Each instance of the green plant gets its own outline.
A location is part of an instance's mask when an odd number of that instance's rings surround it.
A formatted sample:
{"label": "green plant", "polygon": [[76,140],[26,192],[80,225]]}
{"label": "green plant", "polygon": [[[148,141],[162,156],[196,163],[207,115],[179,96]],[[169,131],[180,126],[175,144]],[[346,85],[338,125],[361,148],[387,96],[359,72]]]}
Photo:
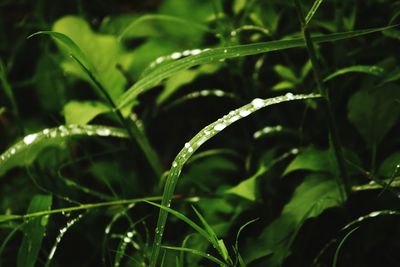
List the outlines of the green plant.
{"label": "green plant", "polygon": [[[96,8],[78,0],[75,15],[60,16],[56,4],[40,1],[34,4],[21,0],[21,8],[33,5],[35,15],[12,25],[20,31],[3,42],[0,66],[1,96],[0,106],[1,144],[3,151],[0,157],[0,266],[215,266],[361,266],[397,266],[400,259],[393,251],[397,250],[400,157],[398,132],[400,110],[399,57],[395,52],[400,38],[397,22],[400,11],[399,3],[369,0],[364,4],[336,1],[269,1],[237,0],[233,1],[165,0],[152,4],[138,3],[133,12],[112,12],[104,18]],[[99,9],[109,10],[124,9],[123,3],[107,3],[99,0]],[[31,72],[22,75],[22,62],[27,62]],[[380,15],[391,13],[390,22],[384,21]],[[91,255],[76,250],[80,243]],[[353,253],[361,241],[365,246]],[[1,4],[6,10],[11,4],[6,2]]]}

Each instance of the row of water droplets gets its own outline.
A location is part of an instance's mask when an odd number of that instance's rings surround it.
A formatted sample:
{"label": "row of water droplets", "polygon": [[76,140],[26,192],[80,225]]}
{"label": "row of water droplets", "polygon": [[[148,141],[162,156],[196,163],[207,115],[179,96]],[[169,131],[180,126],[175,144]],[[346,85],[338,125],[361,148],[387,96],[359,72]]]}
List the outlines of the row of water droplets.
{"label": "row of water droplets", "polygon": [[[55,253],[58,246],[61,241],[61,240],[69,228],[71,227],[83,217],[83,214],[79,214],[77,217],[71,220],[69,220],[65,226],[66,227],[61,228],[54,244],[48,256],[48,264],[54,256]],[[46,266],[48,265],[47,263]]]}
{"label": "row of water droplets", "polygon": [[[302,95],[295,95],[289,92],[285,95],[267,99],[255,98],[248,104],[230,112],[226,115],[204,128],[194,137],[188,142],[184,144],[183,149],[178,154],[173,162],[165,185],[162,203],[163,206],[170,207],[173,193],[183,167],[185,163],[201,145],[223,130],[230,125],[241,119],[246,117],[260,109],[270,105],[293,100],[297,100],[320,97],[321,96],[316,94]],[[156,236],[155,242],[156,246],[159,246],[162,239],[163,232],[167,216],[167,212],[164,210],[160,210],[160,214],[159,221],[155,230]]]}
{"label": "row of water droplets", "polygon": [[19,142],[14,145],[3,153],[0,157],[0,163],[9,159],[14,155],[20,151],[36,143],[38,143],[44,140],[51,139],[73,136],[79,135],[98,136],[104,136],[102,137],[111,136],[123,138],[128,137],[125,131],[121,129],[111,127],[94,125],[78,125],[72,124],[70,125],[62,125],[58,127],[54,128],[47,128],[37,133],[30,134],[26,136]]}
{"label": "row of water droplets", "polygon": [[158,57],[157,59],[150,63],[148,71],[149,70],[153,69],[156,67],[161,64],[165,62],[179,59],[184,57],[198,55],[202,53],[203,52],[210,50],[209,48],[204,48],[206,49],[199,49],[185,50],[181,52],[175,52],[169,55],[163,56]]}
{"label": "row of water droplets", "polygon": [[383,210],[379,211],[375,211],[368,214],[364,216],[362,216],[346,225],[346,226],[341,229],[344,230],[345,230],[351,227],[356,224],[364,221],[368,219],[380,216],[394,216],[392,215],[400,216],[400,212],[392,210]]}
{"label": "row of water droplets", "polygon": [[277,126],[267,126],[263,128],[262,129],[257,131],[253,134],[253,138],[256,139],[257,139],[265,135],[273,133],[281,132],[283,129],[284,128],[280,125],[275,125]]}

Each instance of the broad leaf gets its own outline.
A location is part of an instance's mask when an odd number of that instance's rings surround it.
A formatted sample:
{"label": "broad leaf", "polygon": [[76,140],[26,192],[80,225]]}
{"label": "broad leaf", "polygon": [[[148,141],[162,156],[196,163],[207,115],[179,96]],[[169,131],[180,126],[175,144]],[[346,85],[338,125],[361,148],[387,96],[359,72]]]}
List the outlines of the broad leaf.
{"label": "broad leaf", "polygon": [[348,105],[348,118],[360,133],[369,147],[377,146],[383,139],[388,132],[395,124],[398,121],[400,113],[400,105],[395,100],[400,98],[400,91],[397,85],[391,84],[387,84],[380,87],[369,90],[364,90],[356,92],[350,99]]}
{"label": "broad leaf", "polygon": [[[23,230],[24,236],[20,247],[18,252],[17,265],[19,267],[34,267],[37,260],[38,255],[41,248],[42,241],[45,234],[46,228],[48,221],[48,216],[45,216],[37,218],[31,219],[24,225]],[[27,211],[27,213],[30,213],[48,210],[51,208],[52,201],[52,197],[49,195],[35,195],[31,201]]]}
{"label": "broad leaf", "polygon": [[319,175],[307,177],[300,186],[297,187],[291,200],[285,206],[281,215],[268,226],[264,230],[258,238],[250,241],[252,243],[251,248],[247,249],[243,255],[244,260],[248,263],[261,258],[268,256],[263,262],[264,266],[274,267],[281,266],[284,259],[291,254],[290,248],[298,230],[307,219],[319,216],[322,212],[328,208],[337,206],[341,204],[341,195],[336,181]]}
{"label": "broad leaf", "polygon": [[65,105],[63,110],[65,118],[66,124],[73,124],[84,125],[88,123],[98,115],[106,112],[111,111],[109,107],[101,102],[95,101],[70,101]]}

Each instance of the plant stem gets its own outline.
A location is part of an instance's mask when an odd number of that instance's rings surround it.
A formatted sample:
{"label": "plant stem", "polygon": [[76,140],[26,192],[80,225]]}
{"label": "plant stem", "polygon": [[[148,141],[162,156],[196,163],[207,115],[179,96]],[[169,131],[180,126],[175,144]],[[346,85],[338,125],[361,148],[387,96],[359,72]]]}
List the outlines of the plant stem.
{"label": "plant stem", "polygon": [[344,192],[341,192],[345,195],[346,199],[350,193],[350,186],[347,173],[345,166],[345,162],[343,153],[339,137],[338,138],[337,130],[335,126],[335,120],[334,115],[332,110],[330,98],[327,90],[323,83],[321,71],[313,42],[311,38],[311,35],[305,23],[304,15],[300,1],[301,0],[295,0],[296,8],[301,25],[304,38],[306,43],[306,47],[311,61],[315,79],[319,93],[321,94],[323,98],[322,105],[324,112],[328,117],[328,124],[330,140],[332,144],[334,150],[334,154],[336,159],[339,170],[339,179],[340,183],[344,186]]}
{"label": "plant stem", "polygon": [[163,171],[163,169],[157,155],[151,147],[149,142],[147,138],[143,132],[139,128],[135,122],[132,123],[132,129],[123,116],[121,112],[116,105],[107,91],[104,87],[88,69],[84,66],[81,61],[72,55],[71,56],[82,68],[98,88],[103,96],[104,96],[106,100],[112,108],[113,112],[117,115],[118,119],[125,129],[126,129],[131,140],[136,140],[139,146],[142,150],[154,172],[158,178],[161,178]]}

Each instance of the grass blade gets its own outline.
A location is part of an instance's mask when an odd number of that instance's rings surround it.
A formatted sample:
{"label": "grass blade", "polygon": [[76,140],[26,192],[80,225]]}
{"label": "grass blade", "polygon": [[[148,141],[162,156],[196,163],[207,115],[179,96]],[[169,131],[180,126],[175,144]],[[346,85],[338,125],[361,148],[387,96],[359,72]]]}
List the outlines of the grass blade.
{"label": "grass blade", "polygon": [[4,175],[9,169],[19,166],[26,166],[32,163],[43,149],[50,146],[57,146],[63,141],[71,137],[78,136],[91,136],[108,137],[129,138],[125,130],[113,127],[94,125],[62,125],[55,128],[45,129],[40,132],[30,134],[26,136],[3,153],[0,157],[0,176]]}
{"label": "grass blade", "polygon": [[[285,95],[273,98],[265,99],[265,100],[257,98],[250,103],[237,109],[232,111],[228,114],[213,123],[210,124],[204,128],[195,136],[190,140],[178,154],[173,162],[165,184],[162,202],[162,206],[169,207],[171,203],[172,196],[180,175],[182,169],[186,162],[194,153],[199,147],[230,125],[241,119],[242,119],[264,107],[289,101],[296,100],[300,100],[320,97],[320,95],[313,94],[305,95],[294,95],[289,93]],[[163,233],[167,217],[167,211],[161,210],[158,217],[157,229],[160,229],[156,235],[154,241],[150,266],[154,267],[156,265]]]}
{"label": "grass blade", "polygon": [[[45,232],[48,221],[48,216],[44,216],[46,217],[32,219],[26,223],[23,228],[24,236],[20,247],[18,252],[17,265],[19,267],[34,267],[36,262]],[[28,213],[42,211],[51,209],[52,197],[49,195],[35,195],[31,201],[28,209]]]}
{"label": "grass blade", "polygon": [[189,252],[200,256],[218,264],[220,265],[218,266],[228,267],[228,265],[217,258],[207,253],[205,253],[201,251],[193,249],[181,247],[163,246],[162,247],[162,248],[179,251]]}
{"label": "grass blade", "polygon": [[383,74],[385,70],[382,68],[377,66],[359,65],[355,65],[357,66],[352,66],[341,69],[336,71],[328,76],[324,79],[324,83],[336,77],[340,76],[344,74],[356,72],[360,73],[364,73],[372,75],[379,76]]}
{"label": "grass blade", "polygon": [[[209,233],[194,222],[183,214],[177,211],[170,208],[153,202],[148,201],[144,201],[152,205],[157,207],[166,212],[170,213],[179,219],[185,222],[186,223],[201,235],[207,239],[210,243],[214,244],[214,240],[213,237]],[[164,228],[160,228],[156,229],[156,234],[162,233],[163,229]]]}
{"label": "grass blade", "polygon": [[339,244],[335,252],[333,262],[332,267],[337,267],[337,262],[339,254],[340,251],[342,247],[346,241],[350,236],[352,233],[359,229],[359,227],[357,227],[353,229],[348,233],[346,234]]}
{"label": "grass blade", "polygon": [[[304,47],[305,43],[302,37],[292,39],[273,41],[253,44],[224,47],[209,49],[198,49],[192,50],[191,56],[186,57],[175,61],[167,62],[150,71],[124,93],[118,100],[117,105],[119,109],[133,104],[139,94],[157,85],[163,80],[182,70],[188,69],[195,66],[207,63],[219,62],[221,60],[258,54],[298,47]],[[377,32],[383,31],[397,26],[391,26],[354,31],[338,33],[313,37],[313,42],[316,43],[332,42],[351,38]]]}
{"label": "grass blade", "polygon": [[322,4],[323,0],[315,0],[314,4],[313,5],[307,14],[305,18],[305,25],[307,25],[311,20],[315,14],[321,4]]}
{"label": "grass blade", "polygon": [[87,69],[92,70],[94,69],[92,65],[85,54],[79,47],[71,38],[64,34],[58,32],[50,31],[40,31],[33,34],[29,36],[28,35],[28,39],[38,35],[48,35],[50,36],[60,44],[67,50],[69,54],[78,59]]}

